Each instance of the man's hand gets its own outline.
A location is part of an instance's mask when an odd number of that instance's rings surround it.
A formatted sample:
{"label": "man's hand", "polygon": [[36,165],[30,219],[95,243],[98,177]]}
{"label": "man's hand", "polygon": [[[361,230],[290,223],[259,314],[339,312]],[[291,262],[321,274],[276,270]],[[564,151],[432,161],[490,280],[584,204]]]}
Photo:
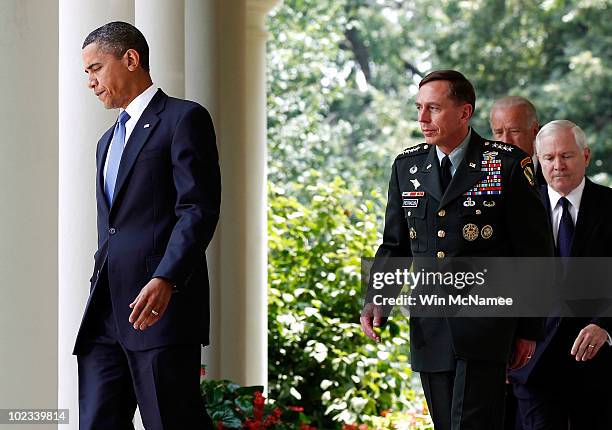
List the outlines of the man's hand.
{"label": "man's hand", "polygon": [[381,341],[380,337],[374,332],[374,327],[380,327],[381,323],[382,315],[382,308],[373,304],[374,303],[369,303],[364,306],[360,319],[362,329],[366,336],[376,341],[377,343]]}
{"label": "man's hand", "polygon": [[162,278],[153,278],[144,286],[136,298],[129,306],[133,310],[129,317],[129,322],[133,325],[134,329],[144,330],[157,322],[161,318],[165,311],[172,295],[173,285],[168,281]]}
{"label": "man's hand", "polygon": [[536,342],[532,340],[517,338],[514,343],[514,349],[511,360],[509,364],[509,369],[517,369],[523,367],[532,357],[535,352]]}
{"label": "man's hand", "polygon": [[571,349],[571,354],[575,356],[576,361],[586,361],[593,358],[608,339],[608,336],[606,331],[595,324],[589,324],[580,331]]}

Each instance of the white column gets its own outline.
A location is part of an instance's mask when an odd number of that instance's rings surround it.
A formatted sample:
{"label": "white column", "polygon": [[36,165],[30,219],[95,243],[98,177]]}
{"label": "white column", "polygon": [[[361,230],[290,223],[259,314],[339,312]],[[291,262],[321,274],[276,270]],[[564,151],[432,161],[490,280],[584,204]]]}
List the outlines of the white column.
{"label": "white column", "polygon": [[244,1],[240,2],[219,2],[218,24],[224,30],[218,43],[219,90],[218,103],[218,129],[222,174],[223,194],[220,227],[220,298],[219,331],[220,343],[215,351],[219,358],[219,375],[242,384],[266,384],[267,374],[267,271],[266,164],[265,39],[264,24],[265,14],[276,1]]}
{"label": "white column", "polygon": [[[219,29],[217,25],[218,13],[217,0],[185,0],[185,98],[196,101],[206,107],[212,116],[213,122],[218,131],[218,49],[218,33]],[[219,378],[219,345],[222,340],[219,322],[220,300],[220,272],[219,267],[220,237],[219,226],[207,251],[208,272],[211,289],[210,294],[211,321],[210,334],[210,345],[203,349],[202,358],[202,363],[206,364],[208,378]]]}
{"label": "white column", "polygon": [[[32,0],[5,0],[0,2],[0,56],[3,60],[0,69],[0,128],[2,135],[0,142],[0,269],[2,284],[0,288],[0,401],[1,408],[56,408],[57,402],[57,230],[57,50],[58,21],[49,18],[57,15],[57,2],[43,2]],[[50,429],[58,426],[36,425],[40,429]]]}
{"label": "white column", "polygon": [[185,7],[184,0],[135,0],[135,25],[144,35],[149,45],[150,51],[150,69],[153,82],[160,86],[170,96],[184,98],[185,92],[185,38],[184,27],[185,19],[184,15]]}
{"label": "white column", "polygon": [[132,0],[59,0],[59,222],[58,226],[59,258],[59,408],[70,408],[70,426],[61,428],[78,429],[78,385],[76,359],[71,353],[77,331],[89,292],[89,278],[93,268],[93,254],[96,248],[95,161],[96,143],[104,131],[112,125],[118,111],[106,111],[88,88],[81,58],[81,48],[84,38],[95,28],[115,20],[134,22],[134,8]]}

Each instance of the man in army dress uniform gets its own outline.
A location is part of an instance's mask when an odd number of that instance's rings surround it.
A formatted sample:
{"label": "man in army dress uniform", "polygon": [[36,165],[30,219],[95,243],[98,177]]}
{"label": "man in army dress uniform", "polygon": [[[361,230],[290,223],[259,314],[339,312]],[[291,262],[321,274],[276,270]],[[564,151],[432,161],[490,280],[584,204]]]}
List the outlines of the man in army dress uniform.
{"label": "man in army dress uniform", "polygon": [[[552,239],[547,229],[546,213],[534,187],[534,172],[531,158],[517,147],[499,142],[483,140],[469,125],[475,107],[475,94],[472,85],[461,73],[451,70],[430,72],[420,83],[416,103],[419,124],[427,142],[405,150],[393,163],[389,187],[383,241],[376,254],[377,263],[393,257],[431,257],[441,259],[452,257],[517,257],[554,255]],[[504,387],[506,367],[512,354],[515,368],[524,365],[533,353],[536,340],[543,336],[543,321],[539,319],[499,318],[411,318],[410,331],[412,368],[419,372],[430,411],[436,430],[454,429],[503,429]],[[383,309],[367,300],[360,320],[367,337],[381,341],[372,328],[381,325]]]}

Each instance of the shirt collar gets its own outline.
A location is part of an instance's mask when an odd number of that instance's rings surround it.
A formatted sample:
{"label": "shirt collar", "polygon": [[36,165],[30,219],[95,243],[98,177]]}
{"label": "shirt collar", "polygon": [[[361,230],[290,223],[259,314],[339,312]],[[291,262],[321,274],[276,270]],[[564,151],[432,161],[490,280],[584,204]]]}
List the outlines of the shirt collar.
{"label": "shirt collar", "polygon": [[[470,140],[472,131],[470,127],[466,136],[460,144],[455,148],[448,155],[451,162],[452,166],[456,168],[464,157],[465,152],[468,144]],[[436,147],[436,151],[439,162],[441,163],[442,159],[446,156],[440,149],[437,145]]]}
{"label": "shirt collar", "polygon": [[[130,120],[138,120],[154,96],[159,88],[156,84],[152,84],[129,103],[125,110],[130,116]],[[120,112],[124,110],[121,108]]]}
{"label": "shirt collar", "polygon": [[[582,196],[585,185],[585,178],[583,178],[579,185],[575,188],[568,194],[565,197],[571,204],[574,208],[579,209]],[[551,208],[553,212],[562,196],[561,194],[556,191],[548,184],[548,194],[550,202]]]}

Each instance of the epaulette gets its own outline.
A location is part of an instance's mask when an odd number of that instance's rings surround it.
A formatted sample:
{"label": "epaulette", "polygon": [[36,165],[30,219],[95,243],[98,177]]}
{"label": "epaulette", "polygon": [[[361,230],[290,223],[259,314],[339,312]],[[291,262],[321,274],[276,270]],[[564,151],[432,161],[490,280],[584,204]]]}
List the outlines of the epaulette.
{"label": "epaulette", "polygon": [[430,145],[426,143],[422,143],[414,146],[409,147],[403,150],[396,158],[397,159],[406,158],[404,157],[422,154],[428,152],[430,148]]}

